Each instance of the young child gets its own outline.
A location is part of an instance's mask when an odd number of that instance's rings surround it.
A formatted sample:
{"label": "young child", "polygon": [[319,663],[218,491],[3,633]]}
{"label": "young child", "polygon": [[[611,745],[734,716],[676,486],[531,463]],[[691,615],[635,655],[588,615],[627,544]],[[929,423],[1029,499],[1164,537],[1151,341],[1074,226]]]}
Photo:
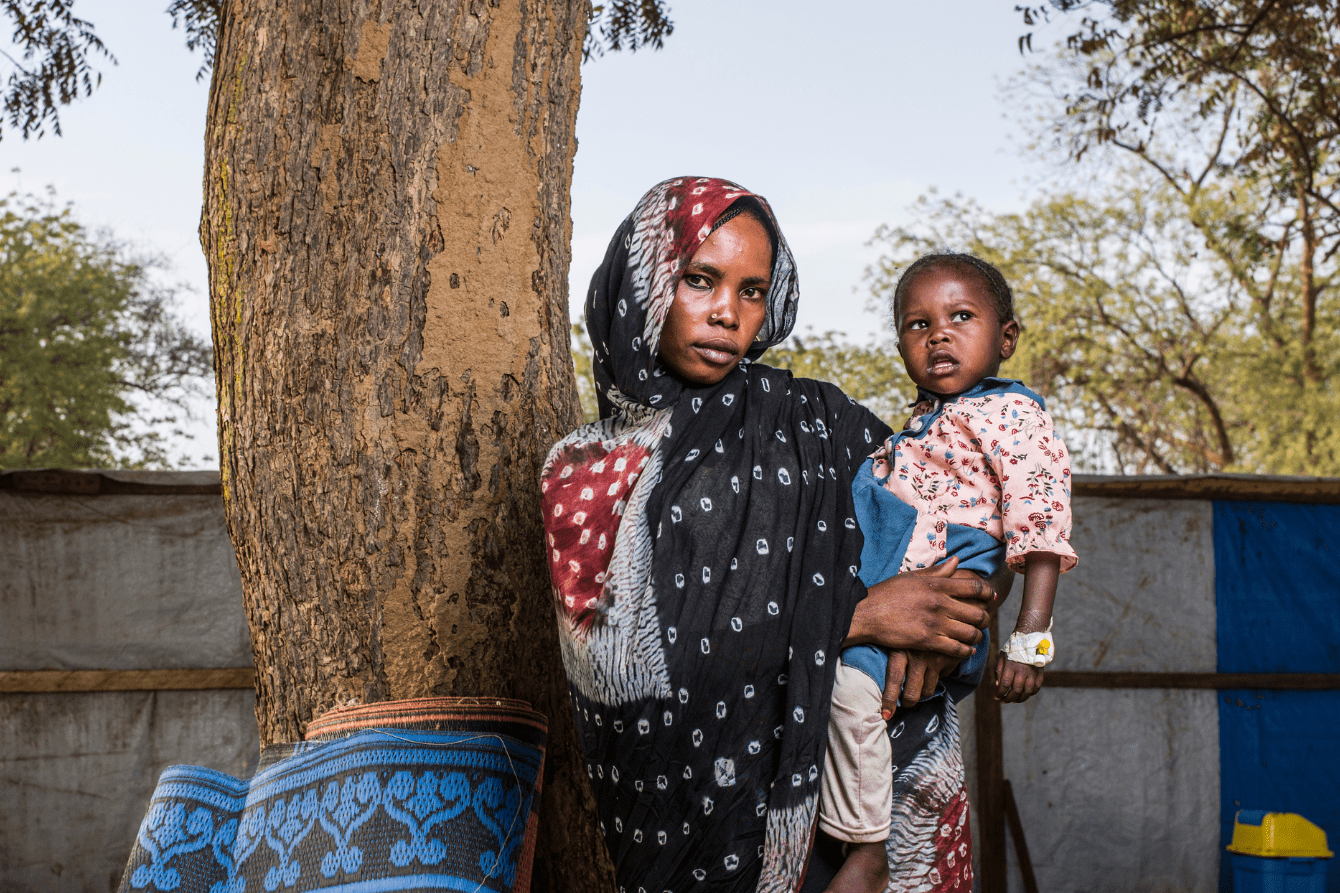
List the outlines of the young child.
{"label": "young child", "polygon": [[[996,698],[1013,703],[1025,700],[1040,689],[1044,666],[1054,656],[1051,616],[1058,575],[1076,564],[1070,544],[1070,461],[1040,398],[1015,381],[996,377],[1000,364],[1014,353],[1020,330],[1014,316],[1011,290],[996,268],[970,254],[933,254],[918,259],[903,273],[894,291],[893,306],[899,353],[919,393],[906,427],[874,453],[855,489],[865,540],[861,576],[869,584],[901,571],[929,568],[953,555],[960,566],[990,577],[1003,563],[1025,574],[1024,596],[1015,630],[1001,649],[1007,659],[998,663]],[[837,671],[819,821],[824,832],[848,843],[846,860],[830,891],[883,890],[888,885],[886,845],[892,813],[892,745],[883,723],[893,715],[881,705],[887,654],[871,645],[845,649]],[[959,670],[959,678],[981,673],[987,642]],[[882,503],[862,510],[862,498]]]}

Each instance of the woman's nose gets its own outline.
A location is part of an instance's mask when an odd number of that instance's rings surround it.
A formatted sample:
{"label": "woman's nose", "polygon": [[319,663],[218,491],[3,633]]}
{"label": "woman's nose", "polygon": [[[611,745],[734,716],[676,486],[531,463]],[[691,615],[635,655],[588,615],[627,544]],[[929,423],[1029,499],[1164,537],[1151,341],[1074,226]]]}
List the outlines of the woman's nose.
{"label": "woman's nose", "polygon": [[738,313],[737,298],[722,288],[715,297],[710,317],[711,321],[727,326],[735,326],[738,322]]}

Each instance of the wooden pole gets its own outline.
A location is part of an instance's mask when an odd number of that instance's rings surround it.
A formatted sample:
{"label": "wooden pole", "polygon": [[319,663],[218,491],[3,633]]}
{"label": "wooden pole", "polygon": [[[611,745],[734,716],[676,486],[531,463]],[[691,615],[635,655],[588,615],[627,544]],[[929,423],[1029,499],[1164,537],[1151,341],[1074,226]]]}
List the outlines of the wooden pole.
{"label": "wooden pole", "polygon": [[242,668],[191,668],[112,670],[56,670],[0,671],[0,694],[73,693],[128,691],[172,691],[253,689],[255,682],[254,668]]}
{"label": "wooden pole", "polygon": [[1009,824],[1010,834],[1013,840],[1017,859],[1021,872],[1025,893],[1038,893],[1038,888],[1034,873],[1022,823],[1013,794],[1011,784],[1007,778],[1003,783],[1005,814]]}
{"label": "wooden pole", "polygon": [[1334,690],[1340,689],[1340,673],[1207,673],[1100,671],[1048,671],[1045,676],[1045,688],[1144,689],[1173,689],[1214,690],[1235,689],[1313,691]]}
{"label": "wooden pole", "polygon": [[998,622],[993,614],[990,625],[991,643],[987,669],[974,699],[978,780],[979,840],[981,893],[1006,893],[1006,845],[1005,841],[1003,740],[1000,702],[994,697],[995,665],[998,653]]}

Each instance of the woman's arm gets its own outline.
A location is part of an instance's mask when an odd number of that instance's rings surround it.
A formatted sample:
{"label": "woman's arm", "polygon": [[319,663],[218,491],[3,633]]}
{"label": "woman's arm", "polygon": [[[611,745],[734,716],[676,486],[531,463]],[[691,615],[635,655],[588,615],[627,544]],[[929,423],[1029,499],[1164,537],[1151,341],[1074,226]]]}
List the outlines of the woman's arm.
{"label": "woman's arm", "polygon": [[[882,703],[886,718],[891,717],[901,698],[902,706],[911,706],[933,695],[940,680],[962,662],[959,658],[928,651],[916,650],[896,650],[889,653]],[[1009,595],[1015,576],[1014,572],[1003,566],[986,582],[994,592],[988,611],[993,614],[1000,603]],[[956,570],[953,577],[960,579],[979,579],[972,572]]]}
{"label": "woman's arm", "polygon": [[899,574],[870,587],[866,598],[858,603],[844,646],[871,642],[890,650],[909,649],[934,652],[959,661],[969,656],[989,621],[987,606],[994,601],[994,589],[974,574],[955,575],[958,559],[951,557],[932,568]]}

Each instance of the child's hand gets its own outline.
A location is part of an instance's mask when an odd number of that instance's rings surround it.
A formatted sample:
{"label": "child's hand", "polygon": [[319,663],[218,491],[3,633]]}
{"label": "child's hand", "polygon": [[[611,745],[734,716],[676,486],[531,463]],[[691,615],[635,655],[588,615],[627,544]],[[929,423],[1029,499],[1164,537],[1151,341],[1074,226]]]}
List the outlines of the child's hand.
{"label": "child's hand", "polygon": [[942,654],[912,650],[896,650],[890,652],[880,715],[886,720],[890,719],[899,707],[911,707],[935,694],[940,678],[951,671],[960,661]]}
{"label": "child's hand", "polygon": [[997,681],[996,686],[996,699],[1008,703],[1020,703],[1028,699],[1039,691],[1043,683],[1044,669],[1005,659],[1002,655],[996,666]]}

